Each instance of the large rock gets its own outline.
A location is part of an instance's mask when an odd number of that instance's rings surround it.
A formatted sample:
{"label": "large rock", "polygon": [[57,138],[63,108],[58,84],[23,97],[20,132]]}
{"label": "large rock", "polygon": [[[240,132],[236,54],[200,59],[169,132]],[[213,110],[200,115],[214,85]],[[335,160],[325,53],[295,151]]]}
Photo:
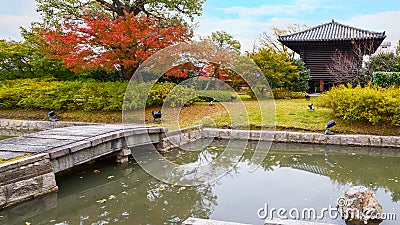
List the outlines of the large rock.
{"label": "large rock", "polygon": [[371,225],[375,225],[379,224],[383,221],[382,216],[382,206],[380,205],[373,192],[372,192],[367,188],[363,186],[354,186],[345,191],[344,198],[338,202],[338,209],[342,216],[345,220],[347,225],[364,225],[366,224]]}

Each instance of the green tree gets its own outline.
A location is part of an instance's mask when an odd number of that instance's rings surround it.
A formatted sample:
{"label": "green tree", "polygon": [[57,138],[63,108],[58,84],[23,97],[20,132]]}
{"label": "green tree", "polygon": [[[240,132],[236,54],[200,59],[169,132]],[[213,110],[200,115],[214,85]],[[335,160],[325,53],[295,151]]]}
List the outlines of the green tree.
{"label": "green tree", "polygon": [[16,77],[17,78],[27,77],[27,75],[32,74],[32,68],[29,62],[29,48],[21,43],[16,42],[12,41],[8,42],[5,40],[0,40],[0,58],[1,78],[4,79]]}
{"label": "green tree", "polygon": [[125,13],[137,15],[141,14],[150,15],[160,19],[172,19],[183,20],[187,18],[193,20],[194,16],[201,14],[203,4],[206,0],[36,0],[38,7],[37,11],[43,16],[44,22],[46,25],[59,24],[71,20],[81,20],[82,16],[88,14],[93,16],[104,15],[106,14],[114,18],[121,17],[125,17]]}
{"label": "green tree", "polygon": [[400,71],[400,41],[399,39],[396,49],[396,64],[395,66],[397,71]]}
{"label": "green tree", "polygon": [[74,74],[63,66],[61,61],[50,59],[45,58],[43,54],[37,49],[31,45],[29,41],[20,42],[0,40],[0,80],[11,79],[28,78],[49,77],[66,76],[70,76]]}
{"label": "green tree", "polygon": [[252,53],[248,55],[250,56],[259,67],[264,75],[267,79],[272,89],[273,88],[286,88],[290,89],[292,87],[292,83],[294,79],[299,79],[300,73],[296,65],[295,65],[290,61],[288,59],[287,53],[283,52],[277,52],[271,47],[267,48],[262,48],[257,51],[259,52]]}
{"label": "green tree", "polygon": [[371,56],[369,62],[367,66],[370,71],[373,72],[379,72],[377,71],[384,72],[397,72],[396,63],[397,59],[396,55],[392,52],[388,53],[381,53],[377,55]]}
{"label": "green tree", "polygon": [[310,71],[307,67],[306,69],[305,63],[299,58],[290,60],[291,61],[293,65],[297,66],[297,69],[299,73],[299,77],[294,77],[291,83],[291,85],[289,89],[292,91],[300,92],[304,92],[308,90],[309,89]]}
{"label": "green tree", "polygon": [[234,38],[233,36],[225,31],[214,31],[216,32],[212,32],[211,36],[209,37],[212,42],[212,43],[221,48],[227,49],[230,48],[235,50],[240,51],[241,47],[241,45],[239,41],[235,39]]}
{"label": "green tree", "polygon": [[399,56],[400,54],[400,40],[399,40],[396,47],[396,55]]}
{"label": "green tree", "polygon": [[372,81],[374,72],[400,72],[400,57],[397,52],[395,53],[391,52],[387,53],[382,53],[375,55],[370,56],[369,60],[370,61],[366,62],[365,66],[361,68],[360,73],[361,74],[357,77],[356,82],[364,85],[365,84]]}

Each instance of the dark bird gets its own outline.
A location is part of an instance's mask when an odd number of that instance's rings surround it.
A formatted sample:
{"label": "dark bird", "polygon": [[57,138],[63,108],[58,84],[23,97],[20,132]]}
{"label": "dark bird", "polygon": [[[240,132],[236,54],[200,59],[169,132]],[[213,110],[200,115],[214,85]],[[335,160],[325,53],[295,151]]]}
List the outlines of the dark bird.
{"label": "dark bird", "polygon": [[162,115],[161,111],[156,112],[152,111],[152,114],[154,121],[155,122],[159,120],[161,120]]}

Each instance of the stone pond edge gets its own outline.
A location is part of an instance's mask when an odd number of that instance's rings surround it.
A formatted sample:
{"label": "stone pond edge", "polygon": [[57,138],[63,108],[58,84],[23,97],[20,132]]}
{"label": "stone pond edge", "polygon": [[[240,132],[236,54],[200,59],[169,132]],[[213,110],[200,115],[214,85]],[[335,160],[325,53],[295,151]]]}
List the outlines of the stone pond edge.
{"label": "stone pond edge", "polygon": [[371,147],[396,148],[400,148],[400,136],[385,136],[363,135],[327,135],[319,133],[305,133],[299,132],[277,131],[244,130],[217,129],[215,128],[204,128],[200,125],[167,132],[162,144],[165,151],[173,148],[182,146],[192,141],[203,138],[228,139],[264,141],[284,143],[301,143],[308,144],[331,145],[348,146]]}
{"label": "stone pond edge", "polygon": [[30,156],[4,164],[0,164],[0,171],[1,175],[0,180],[0,209],[8,207],[54,192],[58,190],[52,165],[50,161],[50,158],[48,153],[39,154]]}
{"label": "stone pond edge", "polygon": [[[246,140],[255,140],[270,141],[288,143],[299,143],[333,145],[354,146],[377,147],[381,147],[400,148],[400,136],[384,136],[348,134],[327,135],[320,133],[291,132],[287,131],[276,131],[244,130],[217,129],[215,128],[204,128],[200,125],[193,126],[168,132],[167,137],[164,141],[170,143],[164,143],[164,148],[169,148],[178,147],[192,141],[202,138],[233,139]],[[97,125],[100,123],[68,122],[33,121],[25,120],[0,119],[0,129],[6,130],[37,131],[63,127],[76,126]]]}

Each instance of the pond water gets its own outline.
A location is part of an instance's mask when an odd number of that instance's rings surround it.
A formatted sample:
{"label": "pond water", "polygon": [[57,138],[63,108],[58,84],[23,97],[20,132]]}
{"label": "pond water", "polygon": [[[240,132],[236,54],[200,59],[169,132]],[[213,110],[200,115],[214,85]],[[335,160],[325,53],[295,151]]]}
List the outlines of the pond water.
{"label": "pond water", "polygon": [[2,140],[14,137],[21,136],[25,134],[31,133],[36,131],[25,130],[21,131],[21,130],[2,129],[0,129],[0,140]]}
{"label": "pond water", "polygon": [[[0,224],[24,224],[28,222],[32,224],[140,224],[179,224],[188,217],[196,217],[263,225],[263,220],[258,217],[257,211],[267,204],[269,208],[302,209],[312,207],[319,211],[330,206],[336,207],[338,198],[342,196],[345,190],[353,184],[367,186],[373,190],[386,213],[395,213],[400,217],[400,158],[399,149],[384,149],[348,148],[328,146],[294,144],[274,144],[265,159],[256,171],[250,171],[254,145],[250,143],[237,166],[223,177],[212,183],[195,187],[182,187],[163,183],[147,174],[134,160],[125,165],[117,165],[111,160],[104,160],[84,165],[56,177],[60,192],[0,212]],[[164,154],[168,158],[182,164],[202,161],[206,158],[214,158],[218,156],[226,142],[215,141],[201,152],[190,152],[177,150]],[[324,218],[318,222],[329,222],[335,224],[345,224],[339,219]],[[384,221],[381,225],[395,225],[398,221]]]}

